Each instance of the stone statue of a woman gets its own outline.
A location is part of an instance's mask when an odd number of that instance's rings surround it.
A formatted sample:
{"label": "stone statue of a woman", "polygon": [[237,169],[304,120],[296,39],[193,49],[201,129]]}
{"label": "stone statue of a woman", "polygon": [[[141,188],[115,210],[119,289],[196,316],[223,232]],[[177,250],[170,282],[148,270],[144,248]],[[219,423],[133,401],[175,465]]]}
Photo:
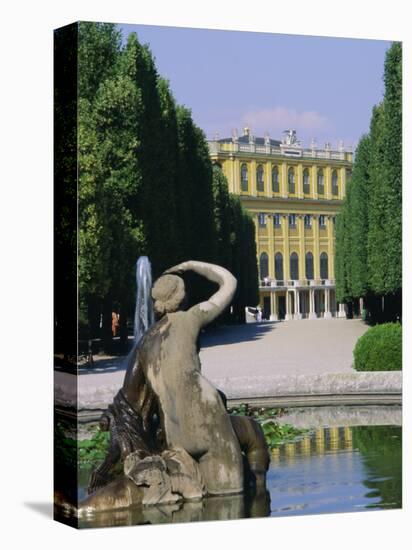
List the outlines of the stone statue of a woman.
{"label": "stone statue of a woman", "polygon": [[[110,495],[110,485],[103,493],[108,480],[107,475],[115,462],[122,458],[129,469],[133,469],[133,456],[147,461],[144,465],[140,462],[136,471],[141,478],[142,467],[149,467],[150,457],[170,457],[170,452],[178,452],[174,456],[175,464],[180,460],[180,468],[193,473],[194,485],[185,487],[187,494],[198,495],[201,487],[201,495],[220,495],[242,493],[244,486],[243,457],[240,445],[244,451],[244,441],[239,442],[240,429],[231,421],[219,392],[201,373],[197,344],[200,331],[222,313],[232,300],[236,289],[236,279],[225,269],[216,265],[197,261],[186,261],[168,270],[155,282],[152,291],[156,322],[147,330],[130,356],[123,386],[115,398],[103,420],[104,427],[111,430],[111,445],[107,458],[92,476],[89,492],[94,493],[98,488],[103,498],[92,498],[90,502],[104,505]],[[199,303],[188,309],[184,309],[186,294],[183,278],[178,276],[187,271],[193,271],[218,285],[218,290],[206,301]],[[266,472],[268,459],[265,453],[256,470]],[[130,480],[125,484],[116,480],[114,487],[125,487],[130,484]],[[267,453],[266,444],[259,442],[259,446]],[[152,464],[161,469],[157,458]],[[133,488],[137,499],[142,495]]]}

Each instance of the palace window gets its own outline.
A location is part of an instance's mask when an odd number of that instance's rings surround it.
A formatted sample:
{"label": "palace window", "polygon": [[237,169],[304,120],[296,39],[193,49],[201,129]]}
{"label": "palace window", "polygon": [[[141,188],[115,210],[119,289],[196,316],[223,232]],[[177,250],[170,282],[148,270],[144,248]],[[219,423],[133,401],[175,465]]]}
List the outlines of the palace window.
{"label": "palace window", "polygon": [[259,264],[259,268],[260,280],[262,280],[268,277],[268,257],[267,253],[263,252],[260,256]]}
{"label": "palace window", "polygon": [[288,218],[289,220],[289,227],[292,228],[296,228],[296,214],[289,214]]}
{"label": "palace window", "polygon": [[242,164],[241,169],[241,191],[246,192],[248,191],[248,169],[246,164]]}
{"label": "palace window", "polygon": [[310,214],[306,214],[304,217],[304,227],[307,228],[311,228],[312,222],[312,216]]}
{"label": "palace window", "polygon": [[325,229],[326,227],[326,216],[324,215],[319,215],[319,226],[321,229]]}
{"label": "palace window", "polygon": [[294,194],[295,192],[295,174],[293,166],[288,169],[288,187],[289,193]]}
{"label": "palace window", "polygon": [[281,217],[279,213],[275,213],[273,216],[274,224],[275,227],[280,227],[281,225]]}
{"label": "palace window", "polygon": [[278,252],[275,256],[275,276],[276,280],[280,281],[284,281],[283,264],[283,258],[282,254]]}
{"label": "palace window", "polygon": [[265,213],[259,213],[258,216],[258,222],[260,227],[265,227],[266,225],[266,217]]}
{"label": "palace window", "polygon": [[279,192],[279,170],[277,166],[274,166],[272,169],[272,192],[277,193]]}
{"label": "palace window", "polygon": [[332,195],[337,196],[339,195],[338,176],[338,174],[336,170],[333,170],[332,175]]}
{"label": "palace window", "polygon": [[328,257],[327,255],[324,251],[320,256],[320,275],[321,279],[328,279]]}
{"label": "palace window", "polygon": [[292,280],[298,280],[299,276],[299,274],[298,255],[294,252],[293,252],[290,257],[290,276]]}
{"label": "palace window", "polygon": [[309,171],[306,167],[303,172],[303,190],[304,194],[310,194],[310,180]]}
{"label": "palace window", "polygon": [[324,176],[323,169],[319,169],[317,175],[317,190],[318,194],[324,194],[325,189],[324,186]]}
{"label": "palace window", "polygon": [[310,280],[314,279],[314,267],[313,256],[311,252],[308,252],[305,257],[305,270],[306,278]]}
{"label": "palace window", "polygon": [[256,173],[257,187],[257,191],[259,192],[263,192],[264,190],[264,172],[262,164],[257,167]]}

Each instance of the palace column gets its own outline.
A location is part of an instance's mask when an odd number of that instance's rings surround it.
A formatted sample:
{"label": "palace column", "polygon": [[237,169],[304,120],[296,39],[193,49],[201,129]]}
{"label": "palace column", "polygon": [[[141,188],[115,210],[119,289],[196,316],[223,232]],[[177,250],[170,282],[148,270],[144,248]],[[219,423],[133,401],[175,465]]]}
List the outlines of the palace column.
{"label": "palace column", "polygon": [[287,289],[286,291],[286,301],[285,299],[286,305],[286,311],[285,320],[291,320],[293,317],[292,313],[291,315],[290,293]]}
{"label": "palace column", "polygon": [[315,200],[318,199],[317,184],[317,169],[316,165],[312,165],[311,169],[312,185],[313,183],[312,187],[313,197]]}
{"label": "palace column", "polygon": [[299,265],[298,263],[299,272],[298,274],[299,280],[303,280],[306,278],[305,267],[305,240],[304,219],[304,215],[300,214],[297,217],[297,222],[299,241]]}
{"label": "palace column", "polygon": [[325,196],[326,200],[330,200],[332,199],[331,186],[331,166],[327,166],[324,172],[325,176]]}
{"label": "palace column", "polygon": [[271,291],[270,295],[271,303],[271,311],[270,320],[273,321],[277,321],[278,319],[277,297],[277,296],[275,291]]}
{"label": "palace column", "polygon": [[295,308],[294,315],[294,319],[302,319],[302,315],[300,312],[300,292],[299,290],[295,290],[295,304],[294,302]]}
{"label": "palace column", "polygon": [[273,214],[268,214],[267,217],[267,228],[266,226],[267,231],[268,247],[269,248],[268,253],[268,258],[269,263],[268,270],[269,279],[272,280],[275,278],[274,267],[274,219]]}
{"label": "palace column", "polygon": [[255,226],[255,236],[256,248],[258,260],[259,263],[260,246],[259,248],[259,229],[258,214],[256,213],[252,213],[252,218],[254,222]]}
{"label": "palace column", "polygon": [[289,219],[288,214],[283,214],[283,233],[284,239],[283,237],[284,253],[283,265],[284,273],[284,280],[286,281],[290,280],[290,254],[289,231]]}
{"label": "palace column", "polygon": [[268,161],[265,164],[265,174],[266,172],[265,179],[265,195],[270,198],[272,197],[272,189],[271,168],[271,163],[272,162]]}
{"label": "palace column", "polygon": [[240,189],[240,164],[238,159],[233,159],[231,162],[232,170],[233,184],[234,193],[238,195],[240,195],[241,190]]}
{"label": "palace column", "polygon": [[325,307],[324,318],[331,318],[332,316],[330,310],[330,291],[329,289],[325,289]]}
{"label": "palace column", "polygon": [[298,198],[303,199],[304,196],[303,191],[303,167],[300,163],[297,167],[297,179],[296,186],[297,184],[296,193],[298,197]]}
{"label": "palace column", "polygon": [[315,291],[314,289],[310,289],[309,292],[309,319],[316,319],[317,317],[315,311],[315,297],[314,295]]}
{"label": "palace column", "polygon": [[281,166],[280,183],[280,189],[281,195],[283,198],[287,198],[288,194],[287,172],[287,166],[286,162],[282,162]]}
{"label": "palace column", "polygon": [[256,177],[256,161],[252,160],[250,164],[250,173],[251,191],[251,195],[253,196],[257,196]]}
{"label": "palace column", "polygon": [[337,313],[337,317],[342,318],[344,318],[346,316],[344,304],[343,303],[339,303],[339,308]]}
{"label": "palace column", "polygon": [[313,215],[313,228],[314,258],[314,279],[316,280],[320,279],[320,260],[319,237],[319,215]]}
{"label": "palace column", "polygon": [[327,229],[328,249],[328,279],[335,280],[334,259],[334,251],[335,253],[334,247],[335,243],[334,242],[334,226],[332,216],[328,215],[326,218]]}
{"label": "palace column", "polygon": [[342,174],[339,197],[342,201],[344,199],[346,192],[346,168],[342,168],[341,171],[341,176]]}

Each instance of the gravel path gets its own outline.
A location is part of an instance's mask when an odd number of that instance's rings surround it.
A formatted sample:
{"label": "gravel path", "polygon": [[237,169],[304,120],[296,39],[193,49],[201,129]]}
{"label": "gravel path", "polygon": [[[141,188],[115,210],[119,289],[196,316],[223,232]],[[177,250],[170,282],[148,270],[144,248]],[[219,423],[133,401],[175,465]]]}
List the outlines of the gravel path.
{"label": "gravel path", "polygon": [[225,377],[301,374],[315,374],[352,372],[353,350],[357,340],[368,328],[361,320],[331,319],[297,321],[249,324],[231,327],[221,327],[205,335],[202,339],[200,356],[202,364],[202,371],[206,377],[213,379]]}
{"label": "gravel path", "polygon": [[[368,328],[361,320],[327,319],[269,323],[258,323],[236,326],[220,327],[202,336],[200,358],[204,375],[211,380],[249,376],[266,376],[296,374],[322,374],[344,372],[352,372],[352,352],[357,340]],[[95,389],[98,394],[100,389],[111,387],[121,387],[124,376],[124,359],[114,358],[96,359],[94,367],[80,370],[79,385],[80,394]],[[58,380],[64,378],[63,373],[59,373]]]}

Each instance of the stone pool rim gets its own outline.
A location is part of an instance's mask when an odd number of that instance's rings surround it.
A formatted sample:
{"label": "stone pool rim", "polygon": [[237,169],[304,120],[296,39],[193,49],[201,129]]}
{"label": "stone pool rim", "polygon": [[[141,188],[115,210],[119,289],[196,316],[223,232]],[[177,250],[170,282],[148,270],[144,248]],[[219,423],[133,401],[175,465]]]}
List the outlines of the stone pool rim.
{"label": "stone pool rim", "polygon": [[[400,405],[402,401],[402,370],[392,372],[367,372],[285,375],[248,376],[213,378],[209,380],[227,395],[229,406],[236,406],[243,403],[259,407],[291,407],[341,405]],[[67,373],[56,373],[54,390],[56,411],[66,416],[77,416],[79,420],[87,422],[97,419],[106,408],[119,388],[117,384],[100,385],[96,388],[83,388],[76,383],[77,376]]]}

